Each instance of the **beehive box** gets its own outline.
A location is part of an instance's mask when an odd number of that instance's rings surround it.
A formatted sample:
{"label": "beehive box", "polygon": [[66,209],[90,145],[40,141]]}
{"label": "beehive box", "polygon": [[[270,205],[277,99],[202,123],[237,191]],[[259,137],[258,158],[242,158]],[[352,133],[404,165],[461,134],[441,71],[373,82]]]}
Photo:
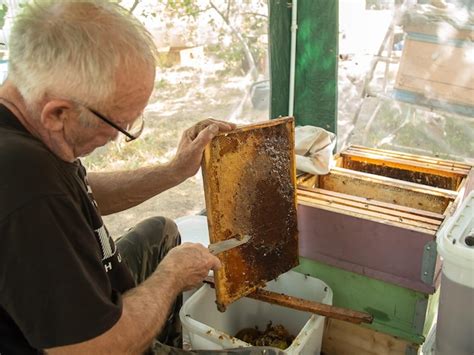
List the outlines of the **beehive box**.
{"label": "beehive box", "polygon": [[[439,291],[434,294],[430,295],[364,276],[305,258],[300,258],[300,265],[294,270],[321,279],[333,290],[333,305],[346,308],[369,313],[374,316],[373,324],[360,326],[402,339],[408,343],[422,344],[432,325],[435,318],[439,297]],[[342,344],[346,344],[340,336],[339,340]],[[348,333],[345,338],[350,338],[352,334]]]}
{"label": "beehive box", "polygon": [[247,243],[218,255],[222,263],[222,268],[215,273],[217,303],[220,310],[225,310],[225,306],[252,292],[298,264],[298,237],[296,215],[296,178],[294,156],[294,118],[282,118],[254,125],[247,126],[216,136],[205,150],[203,164],[203,173],[210,241],[214,243],[238,236],[249,235],[253,238]]}
{"label": "beehive box", "polygon": [[355,146],[348,149],[336,157],[336,166],[328,175],[319,176],[305,175],[298,179],[298,222],[300,245],[300,256],[424,293],[435,293],[439,280],[441,262],[436,252],[435,235],[446,216],[451,215],[472,184],[471,165]]}
{"label": "beehive box", "polygon": [[456,24],[454,19],[439,13],[427,13],[419,12],[406,17],[404,28],[407,33],[395,85],[394,95],[397,100],[443,109],[468,116],[474,116],[474,69],[472,58],[474,33],[472,23]]}

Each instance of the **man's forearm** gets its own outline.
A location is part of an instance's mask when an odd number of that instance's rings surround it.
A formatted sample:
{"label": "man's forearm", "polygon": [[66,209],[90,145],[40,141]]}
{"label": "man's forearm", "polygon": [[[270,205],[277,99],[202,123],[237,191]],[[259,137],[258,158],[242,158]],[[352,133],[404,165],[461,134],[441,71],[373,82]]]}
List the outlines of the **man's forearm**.
{"label": "man's forearm", "polygon": [[99,336],[86,342],[47,350],[47,354],[109,354],[141,354],[152,344],[153,340],[163,327],[173,304],[181,289],[176,280],[165,271],[159,269],[139,286],[125,293],[123,299],[123,311],[120,319],[111,329]]}
{"label": "man's forearm", "polygon": [[187,178],[196,174],[200,166],[204,149],[219,132],[227,132],[237,127],[233,124],[212,119],[208,119],[199,122],[192,127],[184,131],[175,156],[171,162],[167,164],[139,169],[132,171],[105,173],[89,173],[89,181],[102,214],[106,215],[124,210],[134,206],[182,182]]}
{"label": "man's forearm", "polygon": [[103,215],[119,212],[135,206],[160,193],[179,184],[185,180],[186,176],[175,168],[171,163],[162,165],[142,168],[131,171],[105,172],[103,173],[88,173],[88,179],[100,210]]}
{"label": "man's forearm", "polygon": [[141,353],[149,347],[154,339],[162,329],[167,319],[172,306],[181,290],[177,287],[176,283],[172,277],[159,269],[155,273],[140,286],[125,293],[123,301],[123,313],[118,325],[119,329],[112,329],[120,339],[116,339],[122,343],[120,348],[127,349],[131,353],[137,352]]}

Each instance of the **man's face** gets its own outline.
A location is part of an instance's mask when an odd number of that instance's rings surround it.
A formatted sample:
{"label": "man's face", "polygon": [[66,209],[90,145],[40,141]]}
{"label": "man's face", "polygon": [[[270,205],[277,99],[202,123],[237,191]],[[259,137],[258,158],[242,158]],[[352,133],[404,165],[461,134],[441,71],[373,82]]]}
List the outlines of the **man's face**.
{"label": "man's face", "polygon": [[[135,121],[141,114],[145,108],[154,86],[154,81],[155,71],[151,69],[147,70],[143,68],[130,74],[122,73],[118,74],[117,79],[117,90],[112,103],[108,103],[107,108],[101,108],[100,113],[117,125],[124,129]],[[77,119],[73,121],[70,125],[65,126],[65,137],[68,144],[71,148],[75,157],[81,157],[89,154],[97,148],[106,144],[117,137],[120,133],[114,128],[91,113],[88,116],[89,121],[96,119],[96,124],[85,125]]]}

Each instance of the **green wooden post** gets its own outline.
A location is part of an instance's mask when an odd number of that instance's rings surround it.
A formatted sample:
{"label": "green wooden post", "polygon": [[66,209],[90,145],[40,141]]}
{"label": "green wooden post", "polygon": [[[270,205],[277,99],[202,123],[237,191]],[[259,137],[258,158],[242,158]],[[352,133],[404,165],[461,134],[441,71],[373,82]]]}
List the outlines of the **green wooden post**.
{"label": "green wooden post", "polygon": [[270,118],[276,118],[280,116],[288,116],[289,79],[290,73],[290,43],[291,9],[288,5],[288,0],[269,0],[269,41],[270,63],[271,88],[270,99]]}
{"label": "green wooden post", "polygon": [[[338,41],[338,0],[298,0],[298,18],[294,115],[297,125],[313,125],[322,127],[336,133],[337,121],[337,75]],[[269,5],[270,20],[269,37],[271,76],[271,118],[288,115],[288,105],[290,66],[290,50],[291,2],[280,0],[270,0]]]}

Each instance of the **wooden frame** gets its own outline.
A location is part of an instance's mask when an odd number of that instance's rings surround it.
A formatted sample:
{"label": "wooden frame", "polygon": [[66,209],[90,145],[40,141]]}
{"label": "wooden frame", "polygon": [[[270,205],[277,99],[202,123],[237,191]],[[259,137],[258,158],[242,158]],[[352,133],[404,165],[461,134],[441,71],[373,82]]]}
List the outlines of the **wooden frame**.
{"label": "wooden frame", "polygon": [[222,268],[215,273],[216,294],[218,307],[223,311],[227,305],[240,298],[247,295],[298,264],[298,240],[296,216],[296,179],[294,155],[294,119],[289,117],[240,128],[217,136],[205,150],[202,168],[210,239],[212,243],[228,239],[240,235],[249,235],[253,237],[248,243],[218,255],[222,263]]}

